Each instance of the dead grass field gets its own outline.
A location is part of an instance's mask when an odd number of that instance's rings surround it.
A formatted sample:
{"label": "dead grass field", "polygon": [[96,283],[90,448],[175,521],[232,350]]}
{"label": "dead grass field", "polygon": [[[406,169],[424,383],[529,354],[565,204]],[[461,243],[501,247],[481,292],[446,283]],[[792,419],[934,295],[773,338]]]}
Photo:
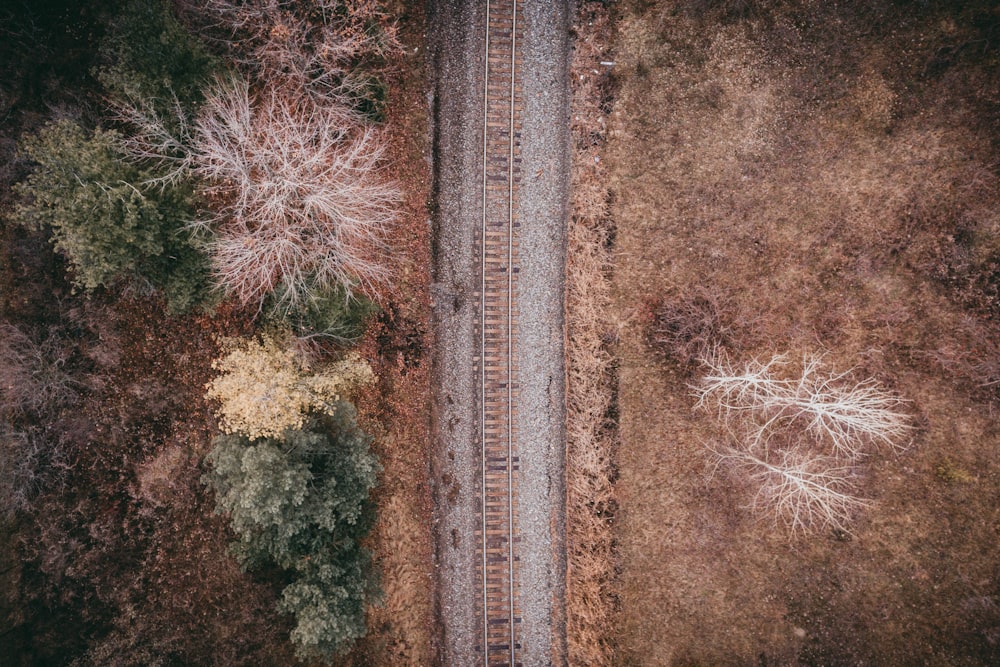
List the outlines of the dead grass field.
{"label": "dead grass field", "polygon": [[[613,310],[620,330],[620,433],[617,538],[622,565],[618,665],[806,664],[811,665],[986,665],[1000,662],[1000,436],[997,419],[1000,342],[1000,151],[1000,11],[985,3],[691,2],[627,2],[619,9],[614,50],[617,97],[604,156],[615,204]],[[651,305],[688,294],[713,294],[727,351],[741,359],[822,352],[830,366],[876,380],[906,398],[916,429],[905,453],[877,452],[862,465],[861,493],[874,503],[845,531],[792,537],[769,517],[747,509],[754,492],[741,476],[713,467],[709,449],[728,436],[710,413],[696,412],[690,389],[697,367],[651,351],[648,341]]]}
{"label": "dead grass field", "polygon": [[614,664],[613,618],[615,614],[616,571],[612,522],[616,509],[614,497],[614,451],[617,437],[613,419],[616,385],[612,356],[609,350],[610,255],[608,243],[611,227],[606,169],[594,158],[604,145],[610,100],[608,67],[601,65],[610,41],[611,24],[608,9],[602,2],[579,3],[574,23],[574,52],[570,73],[573,92],[571,129],[573,140],[571,219],[569,223],[566,274],[566,399],[567,413],[566,480],[567,582],[566,586],[567,660],[570,665],[598,667]]}

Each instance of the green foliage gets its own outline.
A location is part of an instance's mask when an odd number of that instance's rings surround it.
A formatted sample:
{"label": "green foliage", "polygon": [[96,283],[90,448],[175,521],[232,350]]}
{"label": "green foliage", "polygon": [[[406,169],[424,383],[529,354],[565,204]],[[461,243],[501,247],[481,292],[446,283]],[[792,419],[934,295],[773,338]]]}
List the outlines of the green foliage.
{"label": "green foliage", "polygon": [[172,106],[175,98],[188,112],[202,97],[202,86],[219,68],[218,60],[208,52],[204,45],[184,28],[173,15],[168,3],[163,0],[129,0],[109,28],[109,34],[102,45],[100,55],[107,64],[96,70],[97,77],[112,95],[124,100],[152,104],[164,119],[174,115]]}
{"label": "green foliage", "polygon": [[388,92],[386,84],[376,76],[371,75],[363,78],[362,82],[358,87],[356,102],[356,110],[361,116],[374,122],[381,123],[385,121],[385,114]]}
{"label": "green foliage", "polygon": [[354,341],[363,335],[368,318],[378,312],[379,306],[360,293],[350,293],[342,286],[324,289],[317,286],[308,292],[305,299],[292,305],[291,300],[286,298],[281,288],[272,293],[266,308],[272,321],[279,325],[287,325],[298,338],[323,338],[341,342]]}
{"label": "green foliage", "polygon": [[217,510],[228,514],[238,538],[233,551],[245,568],[273,563],[293,574],[294,581],[284,590],[279,610],[296,615],[296,626],[291,636],[300,657],[332,657],[365,633],[364,600],[371,587],[368,571],[369,556],[358,542],[370,529],[373,517],[369,494],[376,481],[378,465],[369,448],[371,438],[357,426],[353,405],[341,401],[332,415],[319,418],[302,430],[288,430],[282,437],[251,440],[242,435],[223,435],[216,438],[207,459],[211,467],[204,480],[217,494]]}
{"label": "green foliage", "polygon": [[958,465],[946,456],[943,461],[936,467],[935,472],[938,479],[950,484],[963,484],[975,482],[976,478],[967,470]]}
{"label": "green foliage", "polygon": [[[172,312],[182,312],[205,301],[210,284],[210,266],[205,254],[193,244],[183,226],[194,218],[192,185],[179,182],[157,188],[150,185],[162,174],[136,166],[122,150],[123,137],[115,131],[96,130],[92,135],[70,121],[59,121],[24,141],[21,151],[38,164],[38,169],[16,188],[23,202],[14,214],[19,223],[52,229],[54,246],[71,261],[77,285],[88,290],[110,285],[124,277],[131,278],[133,286],[161,288]],[[102,67],[95,73],[114,99],[123,105],[135,104],[175,125],[190,116],[201,97],[202,83],[219,67],[214,57],[174,18],[165,0],[127,0],[121,12],[116,16],[101,47]]]}
{"label": "green foliage", "polygon": [[331,657],[344,649],[350,642],[366,633],[363,604],[368,588],[366,573],[370,557],[354,543],[341,549],[336,559],[322,554],[305,562],[298,579],[283,590],[279,611],[296,615],[296,624],[290,635],[299,658],[320,657]]}
{"label": "green foliage", "polygon": [[87,290],[110,285],[123,276],[137,278],[139,283],[163,288],[172,311],[182,311],[197,303],[206,291],[209,279],[207,259],[190,242],[182,227],[192,216],[192,194],[185,186],[159,190],[142,185],[149,177],[125,160],[119,149],[119,136],[116,132],[98,130],[89,136],[81,127],[71,121],[60,121],[47,126],[36,136],[28,137],[22,144],[22,152],[37,164],[35,171],[14,188],[21,200],[13,215],[18,223],[35,228],[51,228],[53,245],[73,264],[75,283]]}

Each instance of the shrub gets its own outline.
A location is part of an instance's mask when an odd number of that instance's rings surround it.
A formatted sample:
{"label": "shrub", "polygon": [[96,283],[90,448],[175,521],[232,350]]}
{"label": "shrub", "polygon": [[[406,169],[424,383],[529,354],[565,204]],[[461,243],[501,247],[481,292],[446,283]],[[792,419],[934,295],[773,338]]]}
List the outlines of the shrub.
{"label": "shrub", "polygon": [[661,355],[678,363],[683,367],[695,367],[700,359],[712,350],[729,342],[732,329],[729,322],[732,306],[715,291],[697,288],[692,293],[681,295],[669,295],[652,305],[652,319],[647,334],[648,341],[652,348]]}
{"label": "shrub", "polygon": [[221,66],[200,41],[188,32],[175,18],[167,2],[163,0],[129,0],[111,23],[108,34],[101,46],[100,55],[105,64],[96,71],[97,78],[112,95],[122,101],[140,101],[154,106],[162,114],[172,113],[175,100],[190,112],[202,98],[202,89],[207,81]]}
{"label": "shrub", "polygon": [[179,311],[191,307],[203,297],[208,284],[207,263],[182,230],[183,223],[192,217],[192,193],[184,188],[155,190],[143,185],[148,176],[125,160],[119,149],[120,136],[116,132],[98,130],[89,135],[78,125],[68,120],[47,125],[37,136],[28,137],[23,143],[22,151],[38,165],[28,178],[14,187],[21,200],[15,210],[14,220],[27,226],[51,229],[54,246],[72,263],[76,285],[88,290],[110,285],[123,277],[130,277],[135,284],[162,288],[172,310]]}
{"label": "shrub", "polygon": [[216,205],[213,214],[196,225],[211,233],[210,252],[218,282],[243,303],[260,305],[269,294],[279,289],[280,306],[298,307],[314,294],[357,287],[372,293],[387,275],[383,262],[386,226],[393,220],[399,196],[396,187],[382,180],[378,172],[385,146],[375,129],[355,126],[344,109],[334,104],[321,105],[271,89],[255,95],[245,80],[236,77],[215,83],[192,127],[177,135],[151,110],[133,106],[131,118],[139,133],[129,142],[133,155],[154,160],[167,183],[193,176],[203,183],[206,194]]}
{"label": "shrub", "polygon": [[279,609],[297,617],[292,639],[300,658],[330,658],[365,633],[364,602],[371,589],[368,553],[357,542],[369,531],[374,518],[368,492],[375,486],[378,466],[369,449],[371,438],[357,427],[353,405],[340,401],[326,418],[309,422],[304,430],[288,430],[279,438],[250,439],[243,435],[224,435],[216,438],[208,458],[210,469],[203,480],[216,492],[218,511],[228,513],[238,538],[233,551],[245,568],[272,563],[290,572],[293,581],[283,592]]}
{"label": "shrub", "polygon": [[376,304],[361,294],[353,294],[342,287],[329,290],[310,289],[306,299],[293,306],[283,296],[281,287],[271,295],[265,307],[271,320],[282,326],[289,327],[298,340],[316,342],[327,340],[337,343],[348,343],[359,338],[364,332],[367,319],[380,310]]}
{"label": "shrub", "polygon": [[314,373],[294,350],[284,347],[274,338],[265,336],[261,341],[226,340],[222,346],[226,354],[212,364],[221,374],[208,384],[207,398],[218,401],[222,429],[227,433],[240,432],[251,438],[280,437],[286,430],[300,428],[304,425],[309,411],[331,413],[347,392],[373,379],[372,369],[359,357],[354,354]]}
{"label": "shrub", "polygon": [[28,412],[37,413],[57,409],[72,402],[77,398],[81,383],[70,373],[68,368],[71,352],[53,331],[41,342],[36,342],[19,328],[9,324],[1,324],[0,329],[0,411],[8,414]]}
{"label": "shrub", "polygon": [[17,512],[30,510],[32,500],[41,492],[59,483],[70,466],[67,453],[64,449],[46,439],[40,429],[15,429],[5,422],[0,421],[0,468],[3,472],[0,476],[0,518],[8,519]]}
{"label": "shrub", "polygon": [[356,114],[360,119],[377,115],[381,107],[381,87],[368,71],[388,55],[400,49],[395,26],[377,2],[366,0],[321,0],[305,3],[283,0],[208,0],[191,7],[192,20],[210,23],[209,30],[256,79],[267,81],[325,103],[333,103]]}
{"label": "shrub", "polygon": [[395,187],[379,181],[377,169],[385,149],[378,134],[370,128],[355,134],[346,130],[342,114],[334,107],[309,106],[274,94],[253,100],[246,85],[238,81],[215,88],[197,122],[195,172],[209,184],[209,192],[223,202],[216,220],[212,257],[221,282],[245,303],[259,302],[266,293],[281,285],[283,299],[295,306],[316,289],[351,288],[356,282],[370,291],[386,276],[381,260],[386,225],[393,219],[399,195]]}

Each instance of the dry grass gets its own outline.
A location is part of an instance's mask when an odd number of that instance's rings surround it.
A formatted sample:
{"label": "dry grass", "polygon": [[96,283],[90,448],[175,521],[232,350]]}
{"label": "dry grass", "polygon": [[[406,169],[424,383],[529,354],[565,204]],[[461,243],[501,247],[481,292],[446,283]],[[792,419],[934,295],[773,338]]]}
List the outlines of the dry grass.
{"label": "dry grass", "polygon": [[434,665],[434,648],[432,505],[429,475],[431,445],[429,403],[432,340],[429,332],[431,247],[427,208],[430,194],[428,111],[423,89],[426,79],[424,6],[419,2],[396,0],[385,7],[399,21],[400,39],[408,48],[393,58],[389,69],[386,129],[389,151],[395,158],[388,167],[388,176],[400,184],[402,198],[398,220],[389,231],[389,241],[395,250],[383,314],[367,331],[358,351],[372,361],[379,383],[357,402],[377,438],[374,446],[384,469],[375,492],[379,513],[370,544],[382,573],[381,584],[385,599],[368,610],[370,634],[346,664],[387,666]]}
{"label": "dry grass", "polygon": [[567,644],[569,665],[613,665],[614,641],[610,630],[615,609],[615,557],[611,526],[616,510],[613,485],[616,432],[610,413],[614,405],[615,377],[607,342],[614,325],[608,318],[609,288],[609,200],[603,171],[595,157],[604,138],[604,115],[601,109],[601,61],[608,58],[603,48],[609,37],[608,13],[599,3],[582,3],[578,11],[576,51],[571,70],[574,85],[572,130],[574,139],[572,218],[568,235],[566,290],[567,330],[567,440],[566,463],[567,506]]}
{"label": "dry grass", "polygon": [[[603,159],[614,195],[616,238],[612,302],[620,321],[620,434],[616,529],[621,567],[617,663],[638,665],[833,664],[988,665],[1000,660],[1000,594],[995,561],[1000,450],[996,419],[997,262],[1000,233],[996,139],[1000,24],[986,3],[906,5],[877,3],[706,3],[627,3],[616,25],[615,69],[620,83]],[[768,360],[782,352],[795,362],[822,348],[830,369],[856,369],[832,394],[855,389],[907,397],[909,403],[873,407],[912,415],[913,431],[890,444],[868,439],[862,452],[850,445],[829,468],[836,434],[824,430],[835,396],[795,416],[795,427],[826,443],[803,460],[821,464],[837,490],[873,503],[864,512],[834,512],[825,530],[792,539],[743,507],[748,499],[771,504],[771,492],[806,491],[820,469],[782,458],[775,434],[768,457],[731,461],[742,473],[716,476],[705,442],[725,451],[730,433],[713,412],[694,412],[687,370],[650,352],[647,319],[629,317],[667,299],[678,305],[705,291],[716,294],[751,329],[725,340],[732,358]],[[770,376],[793,381],[797,372],[771,367]],[[837,374],[816,369],[817,387]],[[828,529],[850,518],[850,533]]]}

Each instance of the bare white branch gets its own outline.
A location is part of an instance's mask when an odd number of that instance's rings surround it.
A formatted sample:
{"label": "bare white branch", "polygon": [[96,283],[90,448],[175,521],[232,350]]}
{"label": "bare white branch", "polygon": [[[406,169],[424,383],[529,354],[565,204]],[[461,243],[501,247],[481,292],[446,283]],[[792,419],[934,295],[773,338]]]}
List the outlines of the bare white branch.
{"label": "bare white branch", "polygon": [[859,497],[855,480],[856,470],[830,457],[806,454],[798,450],[784,451],[767,458],[745,451],[728,448],[715,453],[721,460],[733,464],[755,482],[757,490],[752,503],[755,509],[772,513],[777,521],[787,526],[792,533],[810,532],[823,529],[837,529],[847,532],[850,522],[858,512],[870,506],[871,502]]}
{"label": "bare white branch", "polygon": [[181,136],[171,132],[150,108],[134,106],[121,111],[138,130],[127,148],[138,158],[164,166],[163,184],[192,175],[200,181],[212,205],[212,215],[191,224],[212,231],[209,247],[219,284],[243,302],[260,304],[266,295],[279,287],[286,306],[302,302],[311,291],[341,287],[376,294],[386,277],[386,230],[395,216],[399,190],[379,174],[385,150],[379,131],[362,125],[342,104],[321,103],[271,88],[254,95],[245,79],[237,76],[214,83],[189,131],[179,110]]}
{"label": "bare white branch", "polygon": [[883,446],[899,451],[906,448],[908,436],[912,429],[909,416],[898,409],[907,401],[888,392],[872,378],[852,383],[848,373],[833,373],[824,369],[821,356],[808,356],[803,360],[801,372],[794,378],[788,378],[788,363],[785,355],[777,355],[766,363],[755,360],[738,364],[722,351],[701,360],[708,370],[695,389],[699,409],[713,404],[727,423],[739,421],[751,448],[766,444],[775,430],[799,426],[819,443],[826,444],[835,455],[856,459],[869,454],[871,449]]}
{"label": "bare white branch", "polygon": [[776,355],[766,362],[754,360],[738,364],[723,352],[715,351],[702,361],[707,371],[695,388],[698,409],[714,408],[729,431],[734,444],[724,448],[711,448],[716,457],[716,467],[728,462],[757,488],[752,505],[758,510],[771,512],[794,533],[823,528],[846,529],[853,516],[870,503],[858,496],[856,463],[881,446],[896,451],[905,449],[912,428],[909,416],[898,409],[907,402],[884,389],[873,379],[853,381],[850,373],[834,373],[824,368],[821,355],[806,356],[796,373],[784,355]]}

